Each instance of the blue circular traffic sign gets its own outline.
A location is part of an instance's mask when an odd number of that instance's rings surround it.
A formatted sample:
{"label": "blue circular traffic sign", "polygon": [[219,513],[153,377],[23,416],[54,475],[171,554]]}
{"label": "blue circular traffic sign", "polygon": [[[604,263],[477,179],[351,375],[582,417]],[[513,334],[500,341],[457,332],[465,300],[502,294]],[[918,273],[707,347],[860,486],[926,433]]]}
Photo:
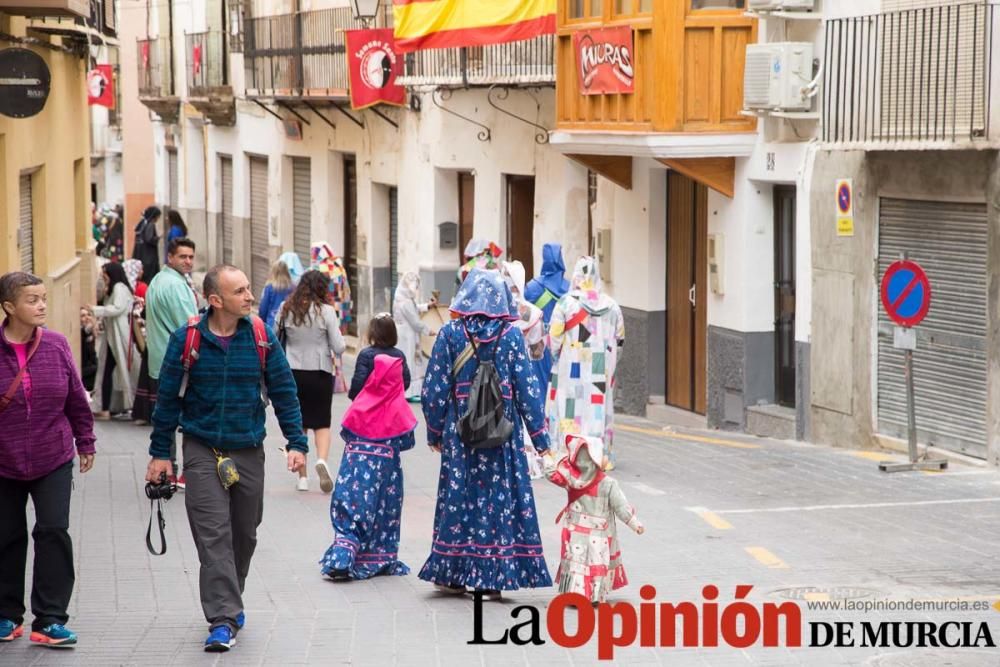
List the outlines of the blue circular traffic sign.
{"label": "blue circular traffic sign", "polygon": [[881,301],[889,317],[900,326],[911,327],[923,320],[929,310],[931,298],[931,287],[925,272],[917,263],[909,260],[900,260],[891,264],[886,271],[881,282]]}

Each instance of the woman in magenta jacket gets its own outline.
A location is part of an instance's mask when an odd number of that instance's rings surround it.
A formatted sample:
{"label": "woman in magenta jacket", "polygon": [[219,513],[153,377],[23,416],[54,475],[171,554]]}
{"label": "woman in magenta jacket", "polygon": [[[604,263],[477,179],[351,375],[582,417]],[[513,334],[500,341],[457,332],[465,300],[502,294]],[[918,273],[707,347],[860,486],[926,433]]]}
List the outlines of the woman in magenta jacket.
{"label": "woman in magenta jacket", "polygon": [[63,335],[43,328],[46,320],[46,292],[42,279],[25,272],[13,272],[0,276],[0,302],[5,316],[0,329],[0,509],[0,642],[10,642],[23,635],[25,574],[28,539],[26,508],[29,495],[34,505],[36,521],[32,532],[35,552],[31,604],[33,618],[30,641],[52,647],[75,645],[77,636],[65,627],[74,578],[72,545],[68,529],[73,461],[78,452],[82,474],[93,466],[95,447],[92,413],[69,344]]}

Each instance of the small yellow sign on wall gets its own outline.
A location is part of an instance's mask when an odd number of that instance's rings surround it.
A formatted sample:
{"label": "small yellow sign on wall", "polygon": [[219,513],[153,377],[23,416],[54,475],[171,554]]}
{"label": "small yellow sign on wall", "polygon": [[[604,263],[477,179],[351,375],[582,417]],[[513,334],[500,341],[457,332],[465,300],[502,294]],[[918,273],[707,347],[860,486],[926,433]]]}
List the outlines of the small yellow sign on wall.
{"label": "small yellow sign on wall", "polygon": [[854,235],[853,212],[853,188],[851,179],[838,179],[835,186],[837,230],[837,236],[849,237]]}

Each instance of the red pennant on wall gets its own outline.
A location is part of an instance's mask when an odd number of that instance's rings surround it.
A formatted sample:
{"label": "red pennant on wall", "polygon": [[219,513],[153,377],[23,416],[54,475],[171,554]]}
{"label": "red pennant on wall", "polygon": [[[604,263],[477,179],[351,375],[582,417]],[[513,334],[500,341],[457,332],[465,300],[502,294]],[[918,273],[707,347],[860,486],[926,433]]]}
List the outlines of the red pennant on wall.
{"label": "red pennant on wall", "polygon": [[402,72],[402,60],[395,51],[393,29],[346,30],[346,43],[350,81],[351,105],[353,109],[362,109],[380,103],[399,105],[405,105],[405,89],[395,82]]}
{"label": "red pennant on wall", "polygon": [[100,105],[113,109],[115,105],[114,94],[113,69],[112,65],[98,65],[88,72],[87,80],[88,90],[88,105]]}

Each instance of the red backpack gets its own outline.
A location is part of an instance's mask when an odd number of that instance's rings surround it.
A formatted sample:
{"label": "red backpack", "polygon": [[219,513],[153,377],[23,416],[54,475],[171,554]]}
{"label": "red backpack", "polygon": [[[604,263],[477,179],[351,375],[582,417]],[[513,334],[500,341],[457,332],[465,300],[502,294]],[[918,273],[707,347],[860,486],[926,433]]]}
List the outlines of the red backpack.
{"label": "red backpack", "polygon": [[[191,368],[198,359],[201,340],[201,335],[198,325],[202,318],[200,314],[188,318],[185,343],[182,355],[183,376],[178,395],[183,398],[186,392]],[[260,385],[261,397],[266,407],[269,403],[265,381],[267,356],[270,349],[270,344],[265,324],[260,317],[253,315],[251,319],[256,347],[261,369]]]}

